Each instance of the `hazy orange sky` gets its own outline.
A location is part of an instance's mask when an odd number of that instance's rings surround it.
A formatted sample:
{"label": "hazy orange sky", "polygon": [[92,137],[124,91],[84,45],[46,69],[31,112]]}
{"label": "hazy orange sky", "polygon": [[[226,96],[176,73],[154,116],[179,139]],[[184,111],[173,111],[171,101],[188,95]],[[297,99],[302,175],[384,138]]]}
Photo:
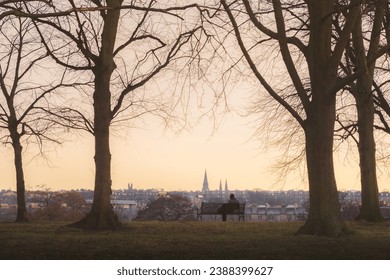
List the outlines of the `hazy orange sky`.
{"label": "hazy orange sky", "polygon": [[[215,131],[213,120],[204,117],[193,129],[178,134],[161,126],[161,122],[147,118],[145,128],[137,128],[121,133],[120,137],[111,137],[112,167],[113,189],[127,188],[128,183],[133,183],[135,188],[155,188],[169,190],[201,190],[205,168],[207,170],[210,189],[218,189],[220,180],[228,180],[229,189],[257,189],[274,190],[307,189],[307,184],[302,180],[301,171],[291,172],[285,181],[277,182],[278,175],[272,167],[278,159],[278,149],[272,146],[266,151],[262,149],[260,141],[251,137],[255,129],[248,119],[239,116],[235,110],[246,106],[252,92],[247,85],[232,81],[236,88],[230,91],[229,103],[232,110],[226,114],[219,127]],[[41,185],[54,189],[94,188],[93,137],[86,134],[47,153],[49,163],[41,158],[34,158],[35,152],[29,147],[24,154],[25,180],[27,189],[33,189]],[[360,189],[357,158],[346,160],[342,153],[335,156],[337,182],[339,190]],[[0,181],[0,189],[15,189],[15,174],[13,166],[13,154],[10,146],[1,146],[0,153],[1,158],[0,165],[1,174]],[[274,84],[283,84],[283,72],[273,62],[264,64],[266,75],[272,76]],[[388,172],[378,172],[380,190],[388,189]],[[156,83],[157,87],[165,88],[161,81]],[[226,62],[224,69],[231,67],[232,63]],[[214,78],[218,82],[223,78]],[[256,91],[260,88],[256,82]],[[208,86],[201,85],[202,90]],[[219,64],[213,67],[219,68]]]}
{"label": "hazy orange sky", "polygon": [[[207,168],[210,189],[218,189],[220,180],[228,180],[229,189],[253,189],[257,188],[271,190],[308,189],[298,173],[290,175],[286,183],[278,183],[276,174],[272,171],[272,166],[277,158],[275,149],[271,149],[267,152],[260,149],[257,140],[250,138],[254,130],[247,124],[247,120],[233,113],[227,115],[217,131],[213,133],[212,121],[205,119],[193,130],[176,135],[171,131],[165,131],[156,123],[148,128],[130,130],[126,136],[119,137],[112,137],[111,145],[112,149],[112,176],[114,189],[121,189],[126,188],[128,183],[133,183],[135,188],[155,188],[169,190],[201,190],[204,172]],[[86,136],[65,144],[49,154],[50,166],[41,159],[31,159],[32,152],[25,153],[25,168],[27,189],[34,189],[38,184],[54,189],[93,188],[94,176],[93,153],[93,140],[91,135]],[[350,163],[346,163],[343,156],[335,156],[338,189],[359,189],[359,179],[356,166],[351,168]],[[0,152],[3,159],[0,163],[2,174],[0,182],[0,189],[15,189],[12,150],[3,146]],[[380,190],[387,189],[387,174],[380,174]]]}
{"label": "hazy orange sky", "polygon": [[[249,85],[239,84],[228,95],[228,101],[231,111],[225,114],[218,128],[214,130],[214,120],[206,117],[202,119],[193,129],[189,129],[178,134],[174,131],[164,129],[160,121],[152,118],[145,119],[146,126],[142,125],[138,128],[130,129],[111,137],[112,173],[113,189],[125,189],[130,182],[137,188],[154,188],[168,190],[201,190],[205,168],[207,170],[210,189],[218,189],[220,180],[224,183],[227,179],[230,190],[241,189],[287,190],[294,189],[308,189],[306,182],[302,178],[302,169],[291,172],[285,181],[278,181],[278,175],[273,168],[280,153],[277,147],[270,147],[266,150],[262,149],[260,141],[252,137],[255,130],[253,119],[244,118],[236,112],[249,105],[251,92]],[[85,134],[47,153],[48,162],[39,157],[34,159],[33,144],[24,150],[25,181],[28,190],[42,185],[52,189],[70,189],[85,188],[94,189],[93,135]],[[357,156],[346,160],[343,153],[338,153],[335,157],[337,182],[339,190],[360,189]],[[0,168],[1,172],[0,189],[15,189],[15,174],[13,164],[13,153],[11,147],[3,145],[0,150]],[[388,189],[388,173],[379,168],[378,177],[380,190]],[[195,120],[198,113],[196,108],[190,108]],[[222,117],[218,115],[216,120],[220,121]]]}

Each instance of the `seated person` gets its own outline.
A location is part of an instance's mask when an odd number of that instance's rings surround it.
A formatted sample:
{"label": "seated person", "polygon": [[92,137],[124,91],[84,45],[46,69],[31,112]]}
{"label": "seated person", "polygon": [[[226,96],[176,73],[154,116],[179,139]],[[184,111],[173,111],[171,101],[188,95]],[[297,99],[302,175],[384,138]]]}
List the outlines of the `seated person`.
{"label": "seated person", "polygon": [[223,221],[226,221],[227,215],[227,214],[232,213],[237,209],[239,209],[239,202],[234,196],[234,194],[231,194],[228,203],[224,203],[221,208],[222,218]]}

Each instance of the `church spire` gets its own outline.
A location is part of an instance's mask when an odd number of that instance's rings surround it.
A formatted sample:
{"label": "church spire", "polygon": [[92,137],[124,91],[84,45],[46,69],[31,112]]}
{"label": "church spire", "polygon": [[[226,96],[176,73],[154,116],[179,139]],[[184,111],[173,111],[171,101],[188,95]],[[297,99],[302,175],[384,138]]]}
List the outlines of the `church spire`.
{"label": "church spire", "polygon": [[219,189],[221,193],[222,191],[222,181],[220,179]]}
{"label": "church spire", "polygon": [[205,193],[207,193],[209,191],[209,187],[207,175],[207,170],[205,170],[203,184],[202,192]]}
{"label": "church spire", "polygon": [[226,193],[228,190],[228,186],[227,179],[225,179],[225,189]]}

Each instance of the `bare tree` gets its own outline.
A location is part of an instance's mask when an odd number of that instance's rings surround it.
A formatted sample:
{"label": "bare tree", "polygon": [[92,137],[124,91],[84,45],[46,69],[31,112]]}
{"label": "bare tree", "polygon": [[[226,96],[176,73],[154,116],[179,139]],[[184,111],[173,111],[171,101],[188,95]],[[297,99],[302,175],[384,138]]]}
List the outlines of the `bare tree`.
{"label": "bare tree", "polygon": [[[323,0],[315,1],[282,1],[278,0],[253,2],[245,0],[229,2],[222,0],[222,5],[228,16],[241,50],[253,73],[264,88],[294,119],[304,130],[306,159],[310,196],[310,210],[308,219],[298,233],[303,234],[316,234],[334,236],[341,235],[345,229],[340,217],[340,208],[334,171],[333,158],[333,139],[336,113],[336,94],[345,85],[355,78],[355,75],[343,77],[339,75],[339,66],[353,29],[359,17],[360,1],[344,1],[340,3],[336,1]],[[257,62],[258,51],[265,41],[273,41],[277,43],[277,47],[293,88],[287,96],[280,91],[274,81],[269,81],[262,72],[260,66]],[[333,21],[337,17],[341,24],[342,29],[338,37],[333,37],[334,29]],[[243,30],[256,30],[257,34],[256,41],[251,44],[252,41]],[[249,36],[254,37],[252,31]]]}
{"label": "bare tree", "polygon": [[[71,110],[85,125],[85,129],[93,134],[95,141],[95,183],[93,204],[90,213],[82,220],[74,224],[74,226],[90,229],[113,229],[122,227],[110,205],[111,179],[110,126],[117,119],[125,120],[135,118],[146,113],[160,110],[161,100],[172,97],[166,94],[151,101],[146,100],[153,92],[142,92],[142,89],[168,65],[174,65],[179,58],[184,58],[191,62],[194,58],[194,54],[202,49],[202,42],[204,35],[198,15],[199,11],[197,5],[175,6],[169,1],[163,4],[155,0],[143,1],[132,1],[114,0],[100,1],[94,0],[85,2],[70,0],[66,1],[52,1],[53,12],[72,10],[76,12],[65,17],[39,18],[35,19],[36,23],[44,24],[45,28],[36,26],[46,50],[57,64],[77,72],[91,82],[93,94],[88,96],[93,102],[93,118],[87,117],[89,111],[84,108]],[[65,119],[71,126],[75,124],[73,116]],[[185,15],[190,15],[190,20],[185,20]],[[32,13],[31,9],[27,9],[28,13]]]}
{"label": "bare tree", "polygon": [[[43,80],[38,76],[50,74],[41,68],[47,61],[48,56],[39,39],[36,41],[37,35],[34,31],[35,29],[29,18],[16,18],[12,15],[4,18],[1,22],[0,37],[0,86],[1,90],[0,109],[0,117],[1,139],[3,143],[12,145],[14,153],[14,162],[16,174],[17,201],[18,209],[16,222],[25,222],[28,220],[25,202],[25,183],[23,165],[23,141],[26,143],[36,144],[41,152],[45,141],[58,142],[60,139],[54,136],[55,123],[49,122],[45,117],[45,112],[41,110],[42,106],[47,108],[49,96],[58,88],[60,83],[56,84],[54,80],[49,82]],[[11,4],[12,1],[3,1],[8,2]],[[20,4],[14,4],[20,6]]]}
{"label": "bare tree", "polygon": [[[374,114],[373,83],[375,72],[375,65],[378,58],[382,55],[386,53],[387,45],[382,45],[387,40],[383,40],[385,33],[383,27],[385,12],[388,5],[387,1],[374,1],[362,5],[359,19],[352,33],[352,47],[353,57],[350,57],[349,63],[353,65],[353,70],[359,74],[356,80],[356,83],[352,83],[349,87],[356,101],[357,117],[357,130],[359,134],[358,144],[360,161],[360,171],[362,195],[362,205],[358,219],[374,222],[383,220],[379,206],[378,187],[376,171],[376,151],[374,135]],[[348,75],[352,75],[352,71],[349,71]],[[352,67],[345,67],[346,70]],[[347,58],[349,53],[347,51]]]}

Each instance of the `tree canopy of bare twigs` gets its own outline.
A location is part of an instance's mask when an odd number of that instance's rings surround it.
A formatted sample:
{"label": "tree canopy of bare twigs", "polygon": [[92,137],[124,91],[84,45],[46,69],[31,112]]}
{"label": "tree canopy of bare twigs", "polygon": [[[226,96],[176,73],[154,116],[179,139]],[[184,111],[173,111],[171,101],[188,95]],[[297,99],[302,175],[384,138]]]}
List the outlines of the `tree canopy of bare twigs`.
{"label": "tree canopy of bare twigs", "polygon": [[[38,38],[34,26],[29,18],[16,17],[11,14],[1,18],[0,39],[0,87],[1,91],[0,100],[0,138],[3,144],[9,144],[13,147],[16,178],[18,210],[16,222],[27,222],[27,214],[25,202],[25,184],[23,166],[23,146],[32,145],[38,146],[41,155],[45,155],[43,148],[45,142],[59,143],[60,139],[56,133],[57,127],[56,123],[49,121],[46,112],[50,106],[50,100],[53,94],[61,85],[61,78],[54,75],[47,80],[41,79],[41,77],[51,75],[48,56],[41,42]],[[10,7],[18,8],[22,5],[21,1],[2,1]]]}
{"label": "tree canopy of bare twigs", "polygon": [[[308,220],[298,232],[304,234],[315,234],[337,236],[344,232],[344,226],[340,218],[338,197],[333,162],[333,142],[336,113],[336,95],[344,86],[355,79],[357,74],[339,76],[339,66],[355,25],[359,18],[360,1],[282,1],[278,0],[268,1],[243,1],[220,1],[230,23],[223,19],[221,24],[235,35],[238,44],[251,70],[262,87],[290,116],[303,129],[304,141],[310,197],[310,210]],[[273,64],[278,67],[276,71],[282,71],[283,79],[272,79],[273,68],[265,69],[261,53],[264,48],[274,49]],[[339,23],[340,33],[334,37],[334,19]]]}
{"label": "tree canopy of bare twigs", "polygon": [[[77,73],[79,83],[84,85],[76,88],[80,91],[80,104],[52,112],[55,119],[71,128],[83,129],[93,134],[95,141],[95,189],[92,209],[85,219],[73,225],[91,229],[112,229],[121,226],[110,205],[111,179],[110,126],[116,122],[130,121],[143,115],[151,113],[161,115],[168,114],[167,106],[176,104],[175,92],[159,92],[146,87],[156,77],[162,75],[162,71],[170,66],[184,72],[196,59],[207,39],[207,35],[202,26],[200,15],[202,11],[196,4],[178,4],[174,1],[126,1],[118,0],[96,1],[69,1],[51,1],[49,9],[46,5],[42,11],[39,6],[24,5],[24,11],[28,14],[47,15],[34,18],[36,29],[47,53],[57,64],[72,72]],[[61,14],[61,11],[73,11],[68,14]]]}
{"label": "tree canopy of bare twigs", "polygon": [[[362,195],[362,205],[358,219],[374,222],[383,220],[379,207],[378,188],[376,168],[376,145],[374,137],[374,120],[375,108],[373,92],[373,87],[376,74],[375,65],[383,59],[387,52],[387,48],[385,14],[388,7],[387,1],[368,1],[361,4],[360,13],[359,18],[352,32],[350,44],[347,48],[345,54],[345,61],[342,62],[341,68],[345,74],[351,76],[357,72],[356,80],[347,85],[346,89],[351,92],[354,97],[357,115],[356,120],[356,126],[352,123],[345,125],[337,118],[338,122],[344,131],[345,135],[354,137],[358,147],[360,172]],[[354,130],[358,132],[359,138],[358,141],[353,134]],[[340,30],[337,22],[335,22],[336,31]]]}

